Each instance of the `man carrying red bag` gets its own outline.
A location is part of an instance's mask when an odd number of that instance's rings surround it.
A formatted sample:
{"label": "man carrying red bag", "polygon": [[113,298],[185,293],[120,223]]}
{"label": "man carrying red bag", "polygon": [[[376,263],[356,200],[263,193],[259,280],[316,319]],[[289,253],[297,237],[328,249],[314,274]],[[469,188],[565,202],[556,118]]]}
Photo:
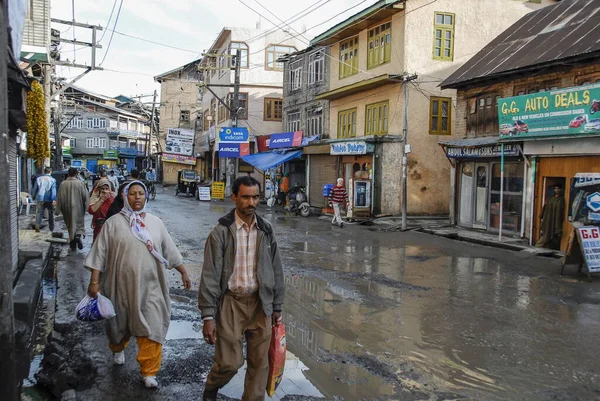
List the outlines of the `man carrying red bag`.
{"label": "man carrying red bag", "polygon": [[277,244],[272,226],[255,213],[259,201],[260,183],[250,175],[236,179],[232,187],[232,199],[236,205],[235,209],[219,220],[219,224],[210,233],[205,246],[204,262],[199,291],[199,307],[204,322],[203,331],[205,341],[216,346],[213,366],[207,378],[202,400],[216,400],[218,391],[232,379],[244,362],[242,349],[244,337],[247,342],[247,369],[242,401],[264,400],[269,373],[268,351],[271,338],[272,327],[281,321],[281,313],[284,296],[284,284],[283,271]]}

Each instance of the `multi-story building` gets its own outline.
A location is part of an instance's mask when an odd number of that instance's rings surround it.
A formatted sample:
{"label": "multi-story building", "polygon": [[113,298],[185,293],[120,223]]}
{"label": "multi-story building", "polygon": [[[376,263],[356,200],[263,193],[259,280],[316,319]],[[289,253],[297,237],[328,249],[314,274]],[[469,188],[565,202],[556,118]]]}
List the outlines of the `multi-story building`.
{"label": "multi-story building", "polygon": [[[317,100],[315,96],[329,90],[330,75],[329,66],[330,51],[329,47],[310,47],[284,57],[283,114],[283,122],[284,130],[288,132],[302,131],[304,137],[314,138],[318,140],[324,140],[329,138],[330,119],[328,100]],[[287,173],[290,177],[290,182],[297,183],[308,188],[308,198],[313,206],[324,206],[324,199],[322,195],[322,189],[316,184],[335,182],[337,175],[337,168],[325,168],[310,170],[306,173],[306,167],[310,162],[310,158],[315,159],[323,157],[319,155],[305,155],[302,159],[290,161],[284,167],[283,173]]]}
{"label": "multi-story building", "polygon": [[[410,146],[407,163],[408,171],[407,207],[409,214],[448,214],[450,165],[438,143],[441,137],[453,137],[455,90],[439,89],[438,84],[507,27],[524,15],[548,2],[539,0],[529,2],[521,1],[497,0],[484,3],[478,0],[440,0],[433,2],[425,0],[381,0],[331,28],[311,41],[311,46],[325,46],[330,48],[330,77],[329,90],[316,96],[316,100],[329,100],[330,110],[329,147],[321,143],[304,148],[304,154],[311,154],[310,170],[332,169],[347,182],[352,176],[370,180],[370,188],[364,188],[361,197],[368,196],[372,213],[396,214],[401,211],[402,197],[403,121],[407,118],[407,142]],[[408,102],[403,101],[403,85],[407,85]],[[310,182],[320,188],[326,182]]]}
{"label": "multi-story building", "polygon": [[155,81],[161,84],[160,98],[159,149],[162,153],[159,174],[164,184],[172,184],[177,182],[177,172],[182,169],[193,168],[204,178],[205,165],[204,159],[196,157],[196,155],[204,155],[204,151],[208,150],[206,141],[202,142],[197,134],[195,140],[193,154],[187,157],[166,157],[166,135],[169,128],[178,128],[192,130],[197,133],[199,129],[198,124],[202,123],[200,112],[201,108],[198,85],[202,80],[203,74],[198,68],[201,60],[196,60],[187,64],[154,77]]}
{"label": "multi-story building", "polygon": [[64,117],[67,123],[64,131],[70,138],[70,153],[72,157],[72,164],[84,167],[95,173],[100,166],[108,168],[119,166],[129,170],[142,167],[143,159],[147,156],[146,149],[150,129],[148,116],[144,116],[117,108],[115,99],[73,86],[66,90],[62,102],[67,105],[64,109]]}
{"label": "multi-story building", "polygon": [[237,125],[248,129],[250,138],[249,145],[250,153],[255,153],[260,145],[258,138],[283,131],[283,72],[284,64],[279,58],[298,51],[305,47],[302,41],[290,34],[280,30],[270,31],[240,28],[224,28],[218,35],[201,64],[205,79],[201,93],[202,101],[202,138],[212,147],[205,157],[208,162],[208,176],[215,180],[227,180],[226,193],[232,179],[239,174],[252,174],[262,182],[263,174],[240,159],[229,156],[220,158],[218,150],[219,137],[217,133],[221,127],[231,127],[234,123],[229,108],[232,104],[235,76],[235,69],[232,62],[239,49],[240,57],[239,64],[240,68],[239,109],[236,116]]}
{"label": "multi-story building", "polygon": [[[564,188],[565,199],[571,199],[571,179],[578,173],[600,173],[600,120],[593,116],[600,108],[600,57],[600,46],[595,35],[600,3],[588,0],[576,0],[549,6],[526,15],[502,33],[444,81],[440,87],[458,89],[456,108],[456,135],[462,138],[441,142],[451,163],[451,221],[460,226],[498,232],[502,226],[503,234],[528,238],[533,245],[539,238],[541,209],[557,183]],[[563,224],[562,251],[567,247],[568,234],[573,230],[565,217]],[[504,162],[502,162],[502,144],[504,144]]]}

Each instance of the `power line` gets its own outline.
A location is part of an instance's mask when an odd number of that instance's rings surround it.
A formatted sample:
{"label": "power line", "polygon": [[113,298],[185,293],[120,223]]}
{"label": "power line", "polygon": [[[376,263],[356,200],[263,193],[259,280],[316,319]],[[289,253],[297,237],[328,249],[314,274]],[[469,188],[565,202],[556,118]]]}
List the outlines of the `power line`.
{"label": "power line", "polygon": [[202,53],[196,50],[192,50],[179,47],[150,40],[136,36],[117,31],[113,29],[108,29],[107,27],[107,30],[111,30],[110,31],[119,35],[127,37],[146,42],[161,46],[191,53],[199,55]]}
{"label": "power line", "polygon": [[[118,0],[115,0],[112,7],[109,18],[106,24],[106,27],[108,27],[112,18],[116,4]],[[105,29],[102,34],[99,40],[98,39],[99,44],[103,39],[107,31],[107,29]]]}
{"label": "power line", "polygon": [[121,9],[123,4],[123,0],[121,0],[113,28],[113,32],[111,34],[108,45],[101,62],[99,65],[102,66],[106,58],[110,48],[114,34],[114,28],[115,30],[120,16]]}

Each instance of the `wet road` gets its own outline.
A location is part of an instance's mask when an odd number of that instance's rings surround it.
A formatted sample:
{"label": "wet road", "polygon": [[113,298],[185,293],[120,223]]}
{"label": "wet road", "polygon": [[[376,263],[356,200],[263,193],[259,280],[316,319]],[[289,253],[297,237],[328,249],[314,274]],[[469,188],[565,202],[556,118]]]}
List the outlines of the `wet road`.
{"label": "wet road", "polygon": [[[414,232],[400,233],[377,232],[366,227],[346,225],[343,230],[317,218],[288,217],[261,207],[259,212],[274,224],[284,264],[287,289],[284,311],[289,351],[285,379],[277,392],[277,397],[302,396],[349,400],[370,399],[433,400],[596,400],[600,393],[597,337],[600,332],[600,281],[589,283],[574,276],[559,277],[560,261],[459,242]],[[164,387],[148,399],[189,399],[176,396],[202,391],[201,378],[210,364],[211,348],[202,341],[195,296],[201,269],[204,240],[219,217],[230,210],[231,202],[202,203],[191,198],[175,197],[173,188],[158,192],[157,200],[150,205],[150,211],[162,218],[183,254],[193,282],[193,292],[183,291],[177,273],[172,274],[173,316],[159,380]],[[240,398],[243,384],[241,373],[221,393],[226,396]],[[136,365],[127,366],[128,373],[117,377],[117,385],[128,384],[136,374]],[[104,390],[99,387],[88,392],[89,400]]]}

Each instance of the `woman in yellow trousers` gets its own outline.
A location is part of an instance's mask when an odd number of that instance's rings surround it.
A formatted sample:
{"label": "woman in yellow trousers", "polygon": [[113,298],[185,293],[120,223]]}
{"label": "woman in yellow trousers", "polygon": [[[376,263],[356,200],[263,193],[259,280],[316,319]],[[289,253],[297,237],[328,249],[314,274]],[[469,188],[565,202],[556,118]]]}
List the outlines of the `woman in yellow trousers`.
{"label": "woman in yellow trousers", "polygon": [[92,272],[88,290],[89,296],[96,297],[99,292],[111,300],[115,308],[116,316],[107,321],[107,333],[115,365],[122,365],[125,361],[124,351],[132,335],[136,337],[139,350],[137,360],[140,365],[143,383],[148,388],[158,388],[156,376],[160,368],[162,357],[162,345],[165,340],[170,320],[170,304],[167,269],[174,268],[181,274],[184,287],[189,290],[191,283],[184,266],[182,257],[161,220],[157,217],[145,211],[147,189],[141,181],[133,181],[125,188],[124,207],[120,213],[109,218],[104,225],[84,263]]}

